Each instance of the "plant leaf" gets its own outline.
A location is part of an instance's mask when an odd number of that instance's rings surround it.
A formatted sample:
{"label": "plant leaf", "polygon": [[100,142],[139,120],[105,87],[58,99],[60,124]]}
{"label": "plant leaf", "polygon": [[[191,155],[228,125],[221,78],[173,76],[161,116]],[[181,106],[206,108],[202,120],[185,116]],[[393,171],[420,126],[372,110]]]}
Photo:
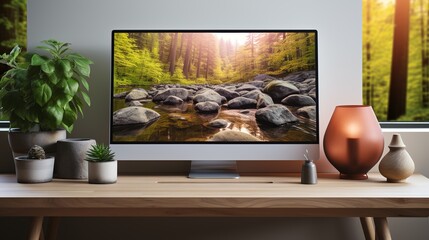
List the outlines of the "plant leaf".
{"label": "plant leaf", "polygon": [[61,125],[64,113],[64,109],[56,105],[51,105],[53,106],[47,106],[46,108],[46,112],[48,116],[49,122],[51,126],[49,128],[54,129]]}
{"label": "plant leaf", "polygon": [[81,83],[86,90],[89,91],[89,85],[87,81],[84,77],[81,77],[79,78]]}
{"label": "plant leaf", "polygon": [[36,48],[48,51],[51,51],[55,49],[50,48],[52,47],[42,46],[37,46]]}
{"label": "plant leaf", "polygon": [[86,66],[91,64],[92,62],[88,59],[85,58],[81,56],[81,57],[78,58],[74,58],[74,61],[77,65],[82,66]]}
{"label": "plant leaf", "polygon": [[59,63],[63,70],[63,72],[66,78],[69,78],[73,76],[73,72],[71,64],[69,60],[64,59],[60,59],[59,62]]}
{"label": "plant leaf", "polygon": [[87,77],[91,76],[90,75],[90,66],[88,64],[80,65],[77,64],[76,67],[78,71],[78,72]]}
{"label": "plant leaf", "polygon": [[72,111],[69,107],[68,111],[67,108],[64,112],[63,120],[62,120],[64,124],[68,126],[72,126],[77,119],[77,115],[76,112]]}
{"label": "plant leaf", "polygon": [[51,73],[53,74],[47,74],[50,81],[52,83],[55,85],[59,82],[59,79],[55,73]]}
{"label": "plant leaf", "polygon": [[70,60],[74,61],[78,61],[79,62],[75,64],[87,64],[85,65],[93,64],[93,62],[89,59],[79,54],[75,53],[72,53],[68,55],[67,54],[67,58]]}
{"label": "plant leaf", "polygon": [[41,65],[41,67],[42,71],[48,74],[52,74],[55,70],[55,65],[53,61],[51,60],[50,60],[46,62]]}
{"label": "plant leaf", "polygon": [[79,86],[79,84],[77,80],[70,78],[69,77],[66,81],[67,84],[69,89],[69,93],[68,94],[72,96],[73,96],[77,93]]}
{"label": "plant leaf", "polygon": [[15,62],[16,58],[17,58],[21,51],[21,48],[17,45],[15,45],[15,46],[11,51],[9,55],[8,62]]}
{"label": "plant leaf", "polygon": [[83,104],[80,98],[76,95],[73,99],[72,101],[74,108],[75,106],[75,111],[79,111],[82,116],[83,116],[83,113],[82,108]]}
{"label": "plant leaf", "polygon": [[35,88],[34,86],[33,89],[33,93],[35,97],[35,100],[38,105],[42,107],[43,106],[51,99],[52,95],[52,90],[49,86],[48,84],[44,83],[42,84],[36,84]]}
{"label": "plant leaf", "polygon": [[82,91],[81,94],[85,102],[89,107],[91,103],[90,98],[87,93],[86,93]]}
{"label": "plant leaf", "polygon": [[40,66],[46,62],[47,61],[40,56],[41,55],[35,54],[34,54],[31,59],[31,64],[29,65],[36,66]]}
{"label": "plant leaf", "polygon": [[70,126],[68,126],[63,123],[62,126],[68,133],[71,133],[73,131],[74,125],[73,124]]}

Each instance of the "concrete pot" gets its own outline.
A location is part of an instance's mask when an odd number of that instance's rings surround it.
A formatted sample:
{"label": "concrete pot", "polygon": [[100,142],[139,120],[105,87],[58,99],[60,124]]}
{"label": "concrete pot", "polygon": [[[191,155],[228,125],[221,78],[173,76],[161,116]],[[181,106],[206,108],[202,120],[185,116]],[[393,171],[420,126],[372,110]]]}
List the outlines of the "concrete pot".
{"label": "concrete pot", "polygon": [[26,156],[30,148],[34,145],[38,145],[42,147],[45,151],[46,155],[55,156],[56,149],[56,145],[57,141],[66,138],[66,131],[64,130],[49,131],[31,132],[26,133],[20,131],[16,129],[11,129],[8,134],[9,145],[11,149],[14,158],[20,156]]}
{"label": "concrete pot", "polygon": [[74,179],[86,179],[88,176],[88,164],[85,160],[87,151],[89,150],[91,146],[96,144],[96,141],[94,139],[82,138],[70,138],[57,141],[57,152],[54,171],[55,178]]}
{"label": "concrete pot", "polygon": [[19,156],[14,158],[15,161],[15,165],[17,180],[18,183],[41,183],[48,182],[52,181],[53,175],[54,161],[54,157],[49,156],[45,159],[30,159],[26,156]]}
{"label": "concrete pot", "polygon": [[88,179],[89,183],[100,184],[105,184],[116,183],[117,179],[117,161],[115,160],[116,161],[100,162],[89,162],[88,165]]}

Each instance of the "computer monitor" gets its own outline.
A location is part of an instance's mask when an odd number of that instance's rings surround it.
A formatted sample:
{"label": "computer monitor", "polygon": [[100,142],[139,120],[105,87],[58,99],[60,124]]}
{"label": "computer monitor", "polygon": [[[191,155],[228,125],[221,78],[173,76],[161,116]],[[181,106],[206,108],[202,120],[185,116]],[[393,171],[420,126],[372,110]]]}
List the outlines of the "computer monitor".
{"label": "computer monitor", "polygon": [[[247,160],[302,160],[307,150],[310,159],[319,159],[318,68],[317,30],[113,30],[112,35],[110,144],[119,160],[178,160],[193,161],[193,169],[204,172],[216,172],[221,168],[231,169],[230,161]],[[206,165],[214,165],[213,169],[205,169]]]}

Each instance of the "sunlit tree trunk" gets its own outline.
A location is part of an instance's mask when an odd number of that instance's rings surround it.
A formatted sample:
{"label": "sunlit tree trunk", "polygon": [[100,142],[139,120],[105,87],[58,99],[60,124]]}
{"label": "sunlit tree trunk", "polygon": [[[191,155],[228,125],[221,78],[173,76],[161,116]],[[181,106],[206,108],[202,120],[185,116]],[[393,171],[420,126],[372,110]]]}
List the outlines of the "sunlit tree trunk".
{"label": "sunlit tree trunk", "polygon": [[421,0],[420,5],[422,13],[421,19],[422,39],[422,107],[426,107],[425,108],[429,107],[429,48],[428,50],[429,44],[429,0],[428,2],[426,16],[428,16],[426,22],[426,27],[425,29],[424,22],[424,18],[425,14],[424,13],[423,0]]}
{"label": "sunlit tree trunk", "polygon": [[189,34],[187,37],[186,51],[184,60],[183,73],[184,74],[186,79],[190,78],[189,77],[189,69],[191,57],[192,43],[192,37],[193,37],[192,33],[189,33]]}
{"label": "sunlit tree trunk", "polygon": [[207,49],[207,54],[206,63],[205,76],[206,81],[208,78],[208,74],[210,66],[210,46],[208,46]]}
{"label": "sunlit tree trunk", "polygon": [[172,40],[172,42],[170,50],[169,70],[171,77],[174,73],[175,69],[176,57],[176,53],[177,43],[178,33],[176,32],[173,37]]}
{"label": "sunlit tree trunk", "polygon": [[159,59],[162,63],[163,62],[164,52],[164,34],[162,33],[158,33],[159,49]]}
{"label": "sunlit tree trunk", "polygon": [[408,57],[409,37],[409,24],[410,0],[396,0],[394,25],[393,48],[392,61],[388,108],[388,120],[395,120],[406,112],[407,78]]}
{"label": "sunlit tree trunk", "polygon": [[180,46],[177,57],[176,58],[177,61],[182,55],[183,46],[185,34],[183,32],[180,37]]}
{"label": "sunlit tree trunk", "polygon": [[201,39],[199,45],[198,50],[199,48],[198,53],[197,68],[196,74],[196,78],[199,78],[200,72],[201,63],[202,53],[202,42]]}
{"label": "sunlit tree trunk", "polygon": [[251,42],[251,69],[254,70],[255,68],[255,43],[254,34],[252,33],[250,33],[251,40],[250,44]]}

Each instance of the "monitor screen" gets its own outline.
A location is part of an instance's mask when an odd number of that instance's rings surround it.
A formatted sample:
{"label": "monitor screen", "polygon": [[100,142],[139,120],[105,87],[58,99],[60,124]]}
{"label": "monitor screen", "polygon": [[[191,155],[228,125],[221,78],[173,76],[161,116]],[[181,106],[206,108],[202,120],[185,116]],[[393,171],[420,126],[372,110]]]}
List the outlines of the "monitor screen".
{"label": "monitor screen", "polygon": [[151,145],[160,149],[176,144],[183,146],[209,146],[218,144],[227,145],[249,144],[254,145],[301,145],[319,143],[318,98],[317,30],[113,30],[112,35],[110,143],[116,145],[145,146],[149,150]]}

